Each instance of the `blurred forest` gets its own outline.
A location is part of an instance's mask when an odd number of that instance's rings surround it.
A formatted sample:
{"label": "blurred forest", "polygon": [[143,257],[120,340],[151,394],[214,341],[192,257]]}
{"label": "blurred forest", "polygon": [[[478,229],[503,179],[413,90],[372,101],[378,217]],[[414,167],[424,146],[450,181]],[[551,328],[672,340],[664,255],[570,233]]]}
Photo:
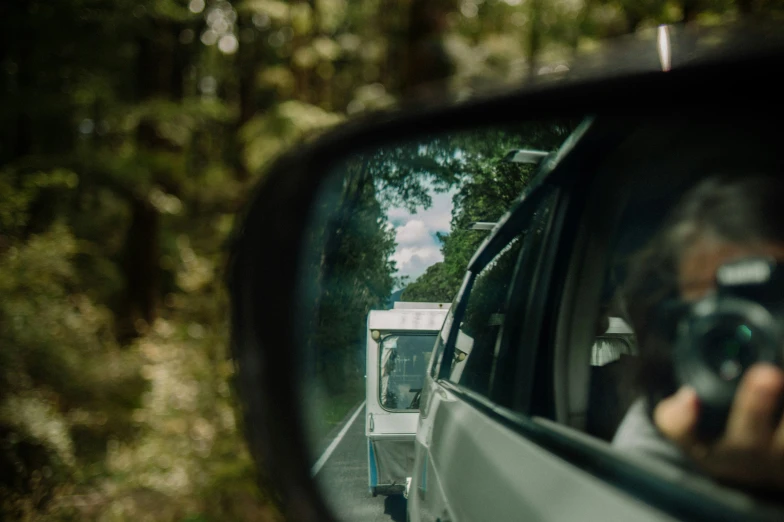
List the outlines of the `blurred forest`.
{"label": "blurred forest", "polygon": [[[227,304],[222,274],[234,217],[271,160],[286,147],[356,115],[447,92],[458,98],[500,81],[519,81],[542,72],[538,64],[566,59],[602,39],[677,21],[716,23],[767,7],[764,0],[397,0],[231,0],[13,0],[0,3],[0,293],[0,517],[18,520],[141,520],[186,521],[281,520],[274,491],[259,483],[241,435],[228,353]],[[345,390],[346,355],[335,361],[329,346],[356,344],[367,310],[385,303],[395,286],[394,239],[385,223],[384,211],[392,202],[428,205],[428,197],[411,178],[443,190],[463,179],[447,165],[389,172],[387,157],[357,168],[344,182],[342,201],[325,235],[320,281],[325,289],[315,343],[323,343],[320,371],[336,394]],[[518,171],[508,173],[509,184],[497,184],[497,164],[471,165],[475,177],[460,186],[451,234],[443,239],[445,260],[408,288],[406,298],[447,301],[481,236],[461,228],[473,219],[495,220],[528,179]],[[529,144],[550,148],[562,138],[564,127],[530,130]],[[370,242],[374,245],[366,257],[356,254]],[[344,331],[325,333],[334,324],[345,325]]]}

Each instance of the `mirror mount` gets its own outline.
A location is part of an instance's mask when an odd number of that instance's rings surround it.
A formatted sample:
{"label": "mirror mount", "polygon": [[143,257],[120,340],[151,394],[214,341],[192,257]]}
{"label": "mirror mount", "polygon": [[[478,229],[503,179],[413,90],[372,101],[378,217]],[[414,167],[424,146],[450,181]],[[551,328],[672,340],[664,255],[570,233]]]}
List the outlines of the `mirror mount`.
{"label": "mirror mount", "polygon": [[502,160],[502,162],[509,163],[531,164],[538,165],[551,154],[547,152],[536,150],[524,150],[511,150]]}
{"label": "mirror mount", "polygon": [[480,230],[489,231],[493,229],[497,224],[496,222],[475,222],[470,225],[469,230]]}

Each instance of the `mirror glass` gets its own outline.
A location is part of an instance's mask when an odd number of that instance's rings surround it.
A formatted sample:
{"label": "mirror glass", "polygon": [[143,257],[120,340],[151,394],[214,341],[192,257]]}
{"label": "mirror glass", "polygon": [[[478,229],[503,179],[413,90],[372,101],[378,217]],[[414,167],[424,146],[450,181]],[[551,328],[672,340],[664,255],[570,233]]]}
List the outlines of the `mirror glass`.
{"label": "mirror glass", "polygon": [[[431,356],[444,339],[438,335],[449,314],[472,256],[491,232],[492,226],[506,213],[537,173],[537,162],[560,147],[582,120],[582,116],[554,121],[532,121],[508,126],[470,129],[449,133],[417,136],[381,148],[359,151],[331,167],[331,178],[322,186],[308,233],[309,246],[303,279],[302,308],[311,311],[304,338],[309,356],[303,363],[303,388],[306,398],[306,422],[313,465],[311,472],[339,520],[405,520],[406,500],[403,495],[413,461],[413,448],[425,375],[431,370]],[[506,274],[504,258],[486,268],[489,277]],[[455,364],[465,366],[470,349],[461,337],[462,354],[456,354]],[[494,314],[476,320],[498,320]],[[463,338],[473,331],[467,326]]]}

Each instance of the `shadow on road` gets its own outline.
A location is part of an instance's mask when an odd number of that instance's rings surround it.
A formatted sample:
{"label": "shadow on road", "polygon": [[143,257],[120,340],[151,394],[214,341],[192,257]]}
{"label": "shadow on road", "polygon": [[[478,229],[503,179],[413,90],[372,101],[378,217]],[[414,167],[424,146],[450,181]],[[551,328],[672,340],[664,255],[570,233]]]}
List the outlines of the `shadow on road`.
{"label": "shadow on road", "polygon": [[392,495],[386,497],[384,503],[384,513],[390,516],[391,520],[398,522],[405,522],[406,518],[406,514],[407,500],[401,495]]}

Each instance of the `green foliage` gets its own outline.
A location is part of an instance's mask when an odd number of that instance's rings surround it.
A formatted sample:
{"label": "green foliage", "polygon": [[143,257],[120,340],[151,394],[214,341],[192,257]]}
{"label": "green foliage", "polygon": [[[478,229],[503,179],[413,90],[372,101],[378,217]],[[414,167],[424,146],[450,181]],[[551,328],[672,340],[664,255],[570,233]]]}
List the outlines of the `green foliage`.
{"label": "green foliage", "polygon": [[474,281],[470,299],[464,315],[461,329],[466,335],[475,338],[482,334],[489,326],[492,313],[503,313],[502,305],[505,301],[510,279],[523,242],[518,238],[504,251],[498,256],[478,275]]}
{"label": "green foliage", "polygon": [[24,241],[14,240],[0,258],[0,342],[4,348],[0,352],[0,431],[4,448],[0,457],[5,471],[16,470],[10,475],[4,473],[0,488],[4,500],[13,491],[51,492],[58,480],[86,475],[76,465],[91,463],[103,456],[97,441],[109,435],[120,438],[132,437],[135,431],[132,415],[147,385],[140,375],[140,360],[135,354],[120,350],[114,341],[110,311],[78,291],[80,283],[73,267],[73,260],[78,251],[78,244],[69,228],[61,223],[55,223],[49,230]]}
{"label": "green foliage", "polygon": [[324,246],[321,256],[319,317],[313,341],[317,355],[317,370],[329,392],[339,394],[345,391],[347,381],[363,372],[358,355],[364,347],[366,318],[369,310],[383,306],[395,287],[394,263],[390,258],[395,249],[394,232],[388,225],[382,207],[377,198],[374,180],[368,175],[367,162],[357,161],[347,167],[347,175],[343,178],[337,202],[325,201],[325,205],[337,203],[336,210],[330,213],[323,230]]}
{"label": "green foliage", "polygon": [[448,266],[445,262],[439,262],[426,269],[425,273],[407,286],[401,296],[401,300],[415,302],[440,302],[444,303],[453,301],[457,292],[455,283],[455,279],[458,279],[457,285],[460,285],[459,279],[463,276],[459,274],[450,274],[447,272]]}
{"label": "green foliage", "polygon": [[576,125],[577,121],[536,122],[501,130],[481,131],[454,136],[439,146],[449,150],[460,150],[458,165],[451,164],[450,168],[464,172],[458,192],[455,194],[450,234],[439,234],[444,261],[431,266],[423,275],[407,286],[401,297],[406,301],[435,302],[449,302],[453,300],[461,284],[470,260],[487,235],[486,231],[471,230],[470,225],[475,222],[496,222],[506,213],[530,181],[533,171],[531,166],[505,163],[500,160],[511,150],[526,148],[549,151],[556,150]]}
{"label": "green foliage", "polygon": [[339,123],[343,119],[340,115],[327,112],[319,107],[292,100],[281,104],[265,114],[256,116],[246,123],[241,132],[240,136],[246,146],[245,161],[249,170],[253,172],[258,172],[281,152],[306,136]]}
{"label": "green foliage", "polygon": [[50,172],[36,172],[20,177],[10,170],[0,173],[0,228],[8,233],[21,231],[30,219],[29,209],[34,200],[44,191],[50,189],[61,189],[70,190],[75,188],[78,184],[78,176],[73,172],[66,169],[56,169]]}

